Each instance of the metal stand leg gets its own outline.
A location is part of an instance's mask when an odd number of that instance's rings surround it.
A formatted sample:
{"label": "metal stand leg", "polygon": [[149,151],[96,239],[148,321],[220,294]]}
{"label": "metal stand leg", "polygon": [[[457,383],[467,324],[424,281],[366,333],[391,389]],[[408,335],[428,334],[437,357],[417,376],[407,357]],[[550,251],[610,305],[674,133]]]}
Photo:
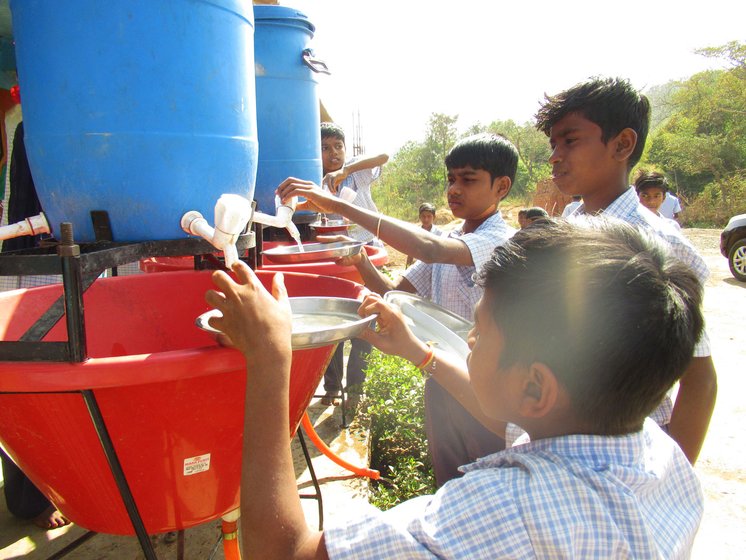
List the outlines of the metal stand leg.
{"label": "metal stand leg", "polygon": [[179,530],[177,537],[177,560],[184,560],[185,546],[185,535],[184,530]]}
{"label": "metal stand leg", "polygon": [[105,455],[134,529],[146,560],[158,560],[148,535],[123,471],[104,421],[103,417],[92,390],[83,390],[82,394],[95,428]]}
{"label": "metal stand leg", "polygon": [[51,556],[50,556],[45,560],[57,560],[65,556],[76,549],[81,545],[97,534],[97,533],[92,531],[88,531],[80,537],[63,548]]}
{"label": "metal stand leg", "polygon": [[300,494],[300,498],[305,499],[316,499],[318,503],[319,531],[323,531],[323,505],[321,491],[307,446],[301,428],[299,427],[296,433],[300,442],[304,456],[310,472],[313,484],[315,490],[315,494]]}

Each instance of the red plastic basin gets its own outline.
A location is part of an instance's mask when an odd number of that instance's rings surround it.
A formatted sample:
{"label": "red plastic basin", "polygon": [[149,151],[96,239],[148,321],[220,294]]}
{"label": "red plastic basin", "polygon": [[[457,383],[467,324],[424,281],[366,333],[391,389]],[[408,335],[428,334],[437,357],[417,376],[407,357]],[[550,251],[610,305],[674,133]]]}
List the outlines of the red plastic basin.
{"label": "red plastic basin", "polygon": [[[305,273],[329,276],[346,279],[355,282],[362,282],[362,279],[354,266],[341,266],[332,261],[325,261],[310,263],[286,264],[279,265],[267,262],[261,266],[261,270]],[[152,257],[140,261],[140,269],[145,272],[163,272],[194,269],[194,257],[188,257]],[[388,261],[388,253],[384,247],[363,246],[372,263],[377,267],[384,266]],[[290,244],[283,242],[264,242],[262,247],[266,250],[277,246]]]}
{"label": "red plastic basin", "polygon": [[[75,523],[100,533],[135,534],[83,400],[80,390],[89,389],[94,392],[148,534],[183,529],[217,518],[238,506],[245,384],[245,362],[240,352],[218,346],[211,335],[195,327],[194,318],[208,309],[203,293],[212,286],[210,270],[177,272],[98,279],[84,296],[86,330],[90,359],[82,364],[58,363],[0,362],[0,443],[35,484]],[[16,341],[62,292],[59,285],[0,293],[0,339]],[[290,391],[290,423],[293,434],[322,376],[335,346],[293,352]],[[335,278],[286,272],[285,280],[290,296],[330,296],[360,298],[361,285]],[[63,318],[44,340],[64,340],[67,334]],[[275,273],[259,271],[258,276],[267,286]]]}

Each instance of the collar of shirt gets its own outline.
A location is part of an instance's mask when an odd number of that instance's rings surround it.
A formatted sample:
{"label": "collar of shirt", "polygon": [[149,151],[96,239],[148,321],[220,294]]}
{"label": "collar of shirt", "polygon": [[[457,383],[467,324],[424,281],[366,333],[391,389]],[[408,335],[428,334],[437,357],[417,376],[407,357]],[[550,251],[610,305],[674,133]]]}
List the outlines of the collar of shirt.
{"label": "collar of shirt", "polygon": [[[503,222],[503,220],[500,209],[491,215],[480,224],[475,231],[470,233],[475,233],[483,229],[491,227],[495,223]],[[452,231],[456,236],[460,236],[465,235],[463,229],[463,222],[461,226],[457,230]]]}
{"label": "collar of shirt", "polygon": [[[640,205],[638,197],[634,187],[630,186],[627,190],[618,197],[610,204],[599,213],[605,216],[617,217],[621,218],[628,215],[637,209]],[[582,202],[574,211],[571,215],[586,215],[585,206]]]}
{"label": "collar of shirt", "polygon": [[591,465],[595,468],[603,468],[609,465],[632,466],[640,463],[646,446],[652,440],[652,431],[661,429],[648,417],[641,431],[619,436],[608,436],[584,434],[575,434],[531,441],[479,459],[475,462],[461,467],[462,472],[487,468],[493,468],[512,464],[520,460],[520,455],[551,454]]}

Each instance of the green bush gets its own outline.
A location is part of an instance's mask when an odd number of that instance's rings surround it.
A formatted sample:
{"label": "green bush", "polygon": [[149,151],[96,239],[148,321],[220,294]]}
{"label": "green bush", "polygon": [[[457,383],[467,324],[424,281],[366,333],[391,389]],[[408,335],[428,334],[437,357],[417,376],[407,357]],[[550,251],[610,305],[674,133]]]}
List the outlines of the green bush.
{"label": "green bush", "polygon": [[424,400],[423,396],[424,382],[421,372],[407,361],[375,350],[370,354],[364,389],[365,399],[361,404],[360,413],[370,424],[371,466],[392,482],[373,482],[370,502],[382,509],[387,509],[410,498],[435,491],[435,482],[429,457],[425,429]]}
{"label": "green bush", "polygon": [[688,227],[723,227],[733,215],[746,213],[746,172],[738,172],[718,182],[706,185],[702,192],[687,206],[681,216],[684,225]]}

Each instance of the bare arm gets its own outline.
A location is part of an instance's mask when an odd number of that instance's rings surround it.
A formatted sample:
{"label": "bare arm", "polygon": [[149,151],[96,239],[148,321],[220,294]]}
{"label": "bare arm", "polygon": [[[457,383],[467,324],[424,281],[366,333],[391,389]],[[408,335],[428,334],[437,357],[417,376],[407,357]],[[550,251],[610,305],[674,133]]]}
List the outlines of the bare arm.
{"label": "bare arm", "polygon": [[361,170],[370,169],[384,165],[390,157],[386,154],[380,154],[375,156],[361,158],[351,164],[343,166],[341,169],[326,174],[323,181],[330,189],[332,193],[336,193],[339,185],[351,174]]}
{"label": "bare arm", "polygon": [[[374,295],[368,295],[362,303],[359,313],[363,316],[378,312],[377,331],[369,329],[364,332],[362,337],[385,353],[396,355],[418,364],[424,360],[429,350],[426,344],[415,337],[404,321],[400,313]],[[504,438],[506,423],[485,415],[473,391],[465,362],[454,355],[435,349],[435,361],[427,368],[433,379],[441,385],[471,414],[483,425],[494,433]]]}
{"label": "bare arm", "polygon": [[397,250],[426,263],[434,263],[453,264],[461,266],[470,266],[474,264],[470,250],[465,243],[457,239],[435,235],[415,225],[366,210],[344,201],[322,190],[313,183],[289,177],[277,188],[277,194],[284,200],[292,196],[306,197],[307,202],[298,206],[307,209],[342,215],[369,231],[376,234],[380,239]]}
{"label": "bare arm", "polygon": [[681,379],[678,393],[673,410],[669,428],[671,437],[677,442],[691,463],[695,463],[699,454],[704,441],[715,404],[717,395],[717,376],[711,356],[705,357],[694,357]]}
{"label": "bare arm", "polygon": [[211,325],[225,333],[221,341],[240,350],[246,358],[247,375],[241,485],[241,532],[243,549],[249,557],[288,559],[328,558],[321,533],[310,530],[306,523],[297,490],[289,442],[289,382],[292,351],[290,346],[291,314],[281,273],[276,275],[272,294],[268,293],[250,269],[240,261],[232,267],[240,282],[235,282],[223,271],[213,274],[213,280],[219,291],[209,290],[206,295],[206,301],[221,311],[224,317],[210,319]]}
{"label": "bare arm", "polygon": [[353,263],[363,280],[364,285],[369,289],[377,294],[382,295],[391,290],[399,290],[411,293],[416,293],[414,286],[405,278],[401,277],[396,284],[371,263],[366,253],[362,250],[356,257]]}

